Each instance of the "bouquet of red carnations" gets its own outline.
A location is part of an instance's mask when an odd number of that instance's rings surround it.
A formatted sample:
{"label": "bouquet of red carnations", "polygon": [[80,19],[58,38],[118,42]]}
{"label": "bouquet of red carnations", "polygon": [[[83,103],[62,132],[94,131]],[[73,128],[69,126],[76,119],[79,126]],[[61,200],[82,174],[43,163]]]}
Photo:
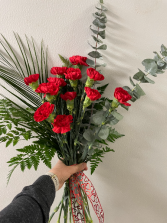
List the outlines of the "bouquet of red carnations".
{"label": "bouquet of red carnations", "polygon": [[[81,75],[82,66],[89,66],[86,62],[87,58],[83,57],[77,55],[69,58],[70,63],[70,67],[53,67],[50,72],[57,77],[47,77],[48,82],[38,85],[39,74],[33,74],[28,77],[24,78],[25,83],[31,87],[37,94],[44,94],[43,99],[43,104],[34,112],[34,120],[37,122],[47,121],[48,125],[52,130],[59,147],[57,149],[58,157],[67,165],[72,165],[83,162],[89,162],[92,158],[92,154],[97,157],[96,152],[107,152],[111,151],[109,147],[105,149],[95,149],[95,147],[100,148],[100,144],[108,145],[104,140],[110,137],[113,137],[114,129],[113,129],[107,125],[120,115],[116,112],[116,108],[121,104],[126,106],[130,106],[130,104],[126,102],[132,98],[130,94],[122,88],[115,88],[114,99],[110,103],[108,99],[105,105],[106,109],[104,112],[103,107],[98,113],[95,108],[92,110],[92,103],[99,105],[99,104],[105,100],[100,101],[102,91],[100,86],[99,90],[92,88],[96,81],[102,81],[105,77],[94,68],[87,68],[87,79],[85,83],[80,81],[82,74]],[[67,218],[68,207],[72,206],[72,211],[74,222],[80,220],[83,222],[91,222],[91,219],[87,201],[87,197],[89,198],[101,223],[104,221],[104,214],[102,209],[95,189],[89,179],[85,175],[84,173],[79,173],[72,176],[66,184],[64,193],[60,206],[65,209],[64,217]],[[66,204],[62,203],[66,197]]]}
{"label": "bouquet of red carnations", "polygon": [[[146,59],[141,63],[145,66],[145,71],[140,70],[132,77],[139,82],[135,83],[130,77],[132,88],[127,86],[115,88],[113,100],[102,96],[108,84],[100,85],[104,77],[98,67],[106,65],[97,62],[103,56],[97,51],[102,50],[106,50],[107,47],[100,38],[105,39],[105,25],[107,18],[105,13],[106,9],[102,0],[100,0],[100,6],[96,7],[98,11],[93,14],[95,18],[93,24],[97,29],[90,28],[95,35],[92,35],[95,45],[92,51],[88,54],[93,60],[77,55],[67,59],[59,55],[63,63],[63,67],[52,67],[50,73],[54,76],[48,77],[47,53],[41,43],[41,56],[39,60],[33,38],[31,42],[26,35],[27,46],[27,50],[18,34],[14,34],[21,52],[23,65],[22,65],[12,47],[3,35],[0,44],[6,53],[0,52],[0,78],[3,80],[18,93],[17,95],[2,85],[0,86],[6,90],[18,99],[22,104],[21,106],[0,93],[5,98],[0,100],[0,135],[4,135],[0,138],[0,142],[6,142],[6,148],[12,143],[14,147],[20,139],[28,140],[33,138],[32,144],[21,149],[17,149],[20,153],[8,161],[9,166],[13,166],[8,175],[8,182],[13,172],[18,165],[23,172],[26,167],[30,169],[33,165],[36,171],[41,159],[47,167],[51,168],[51,161],[56,152],[59,159],[68,166],[84,162],[90,162],[91,166],[91,173],[93,173],[98,165],[101,161],[104,154],[113,150],[109,148],[108,142],[113,142],[124,135],[117,132],[114,127],[123,117],[117,110],[119,105],[128,111],[130,105],[128,101],[134,102],[145,94],[139,83],[155,83],[148,76],[149,74],[155,77],[165,69],[167,68],[167,49],[163,44],[161,47],[162,58],[156,51],[154,59]],[[95,211],[100,223],[104,222],[104,213],[95,189],[92,183],[83,172],[72,175],[66,183],[62,199],[59,204],[55,209],[48,222],[50,222],[54,214],[60,209],[58,222],[60,222],[62,211],[64,212],[64,222],[68,222],[68,212],[70,222],[93,222],[89,210],[88,200],[89,199]],[[82,79],[86,70],[86,80]]]}

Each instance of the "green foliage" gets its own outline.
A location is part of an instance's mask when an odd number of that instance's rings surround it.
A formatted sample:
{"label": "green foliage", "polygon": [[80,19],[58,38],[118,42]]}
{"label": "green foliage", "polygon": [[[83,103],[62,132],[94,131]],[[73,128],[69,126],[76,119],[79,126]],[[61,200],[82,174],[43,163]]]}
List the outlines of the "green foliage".
{"label": "green foliage", "polygon": [[136,89],[135,89],[138,95],[141,96],[145,95],[145,93],[139,85],[140,84],[136,84]]}
{"label": "green foliage", "polygon": [[95,34],[96,34],[102,38],[103,39],[105,39],[105,30],[99,31],[92,29],[90,25],[90,27],[91,31]]}
{"label": "green foliage", "polygon": [[[130,82],[133,87],[133,89],[127,86],[124,86],[123,89],[127,91],[132,97],[131,101],[134,102],[142,96],[146,94],[145,93],[142,88],[141,89],[140,83],[147,83],[154,84],[155,82],[147,76],[150,75],[154,76],[152,77],[157,77],[157,74],[161,74],[164,73],[164,70],[167,69],[167,48],[163,45],[161,45],[161,52],[160,52],[163,57],[162,57],[156,52],[154,52],[154,59],[146,59],[142,61],[142,65],[144,66],[145,70],[146,73],[139,69],[139,73],[138,71],[133,77],[133,79],[138,81],[139,82],[135,84],[131,77],[130,78]],[[127,108],[121,104],[121,106],[128,110],[128,108]]]}
{"label": "green foliage", "polygon": [[106,113],[105,111],[101,110],[102,111],[98,111],[93,115],[92,115],[91,119],[94,124],[99,125],[103,122],[105,121]]}
{"label": "green foliage", "polygon": [[71,65],[70,61],[69,60],[64,58],[64,57],[59,54],[59,56],[62,62],[63,62],[63,66],[66,67],[70,67]]}
{"label": "green foliage", "polygon": [[102,139],[107,139],[107,138],[109,134],[109,127],[105,125],[103,126],[102,127],[100,131],[99,130],[98,136]]}
{"label": "green foliage", "polygon": [[[107,8],[101,4],[101,5],[100,9],[99,7],[95,7],[99,10],[102,11],[107,11]],[[99,1],[102,3],[102,0]]]}
{"label": "green foliage", "polygon": [[[55,138],[55,133],[52,131],[51,126],[46,123],[46,121],[40,122],[35,122],[34,118],[32,113],[16,104],[9,99],[0,99],[0,124],[1,126],[0,131],[0,135],[4,134],[5,136],[0,137],[0,142],[6,142],[6,148],[13,142],[13,147],[18,143],[20,139],[28,140],[32,138],[39,139],[34,142],[36,144],[24,147],[25,148],[16,150],[24,154],[19,154],[15,157],[10,160],[10,166],[15,164],[20,165],[21,170],[24,171],[25,167],[31,168],[32,164],[37,171],[38,164],[41,159],[48,167],[52,167],[51,166],[50,162],[56,151],[60,154],[60,149],[57,142]],[[8,182],[13,172],[15,168],[10,171],[8,178]],[[29,158],[24,156],[28,154]],[[48,138],[50,139],[48,142]],[[36,136],[33,135],[36,134]]]}
{"label": "green foliage", "polygon": [[8,184],[12,174],[16,168],[19,164],[19,163],[15,165],[9,172],[7,178],[7,186]]}
{"label": "green foliage", "polygon": [[96,49],[105,50],[107,49],[107,46],[108,45],[104,44],[100,46]]}
{"label": "green foliage", "polygon": [[11,176],[15,168],[19,165],[20,165],[21,171],[24,171],[26,167],[29,169],[33,166],[36,171],[41,160],[47,167],[51,168],[51,161],[52,157],[54,157],[56,150],[55,148],[51,148],[44,145],[40,145],[32,144],[31,145],[23,147],[22,149],[15,149],[20,152],[22,152],[16,156],[11,158],[7,163],[9,163],[9,166],[11,166],[15,165],[13,169],[11,170],[10,171],[7,179],[7,183],[8,185]]}
{"label": "green foliage", "polygon": [[145,66],[145,71],[150,74],[154,76],[158,76],[156,74],[158,68],[157,65],[153,59],[146,59],[142,61],[143,66]]}
{"label": "green foliage", "polygon": [[92,34],[93,39],[99,44],[100,43],[104,43],[102,41],[93,35]]}
{"label": "green foliage", "polygon": [[98,64],[97,62],[98,58],[103,59],[102,56],[98,51],[99,50],[105,50],[107,49],[107,45],[105,44],[100,45],[102,46],[97,47],[97,44],[103,43],[103,41],[98,37],[102,37],[100,38],[105,39],[105,30],[104,30],[106,27],[107,17],[105,13],[103,12],[107,10],[107,9],[104,5],[102,0],[100,3],[99,7],[95,7],[100,11],[98,11],[92,14],[95,18],[94,22],[93,20],[93,24],[96,28],[97,26],[97,31],[96,29],[92,29],[90,25],[90,28],[94,35],[95,33],[97,36],[92,35],[92,36],[96,43],[95,42],[95,46],[93,46],[88,42],[90,46],[94,49],[96,50],[89,53],[87,54],[95,59],[95,63],[92,67],[96,68],[102,66],[106,66],[106,64],[105,63],[101,64],[102,63]]}
{"label": "green foliage", "polygon": [[111,129],[110,127],[110,132],[108,137],[107,138],[108,141],[114,143],[116,139],[117,139],[124,136],[125,135],[118,133],[115,129]]}
{"label": "green foliage", "polygon": [[94,58],[99,58],[103,56],[97,51],[90,51],[92,52],[88,53],[88,55]]}
{"label": "green foliage", "polygon": [[87,141],[91,141],[94,140],[94,132],[90,129],[86,129],[83,135],[83,136]]}
{"label": "green foliage", "polygon": [[149,83],[154,84],[155,82],[146,76],[143,78]]}
{"label": "green foliage", "polygon": [[155,53],[154,59],[156,62],[159,68],[160,67],[164,67],[165,63],[157,52],[153,52]]}
{"label": "green foliage", "polygon": [[106,146],[105,148],[101,149],[96,149],[95,148],[94,153],[91,157],[90,162],[91,170],[91,174],[93,174],[93,173],[100,163],[101,161],[102,163],[102,159],[104,156],[104,154],[113,151],[111,152],[115,152],[114,150],[109,148],[109,147]]}
{"label": "green foliage", "polygon": [[[20,59],[15,51],[5,37],[2,34],[2,40],[0,40],[0,44],[5,52],[5,53],[1,51],[0,54],[0,78],[2,79],[22,96],[28,100],[26,104],[30,107],[31,103],[38,107],[42,104],[40,97],[28,86],[24,83],[24,77],[28,76],[34,73],[38,73],[40,74],[39,83],[46,82],[48,77],[47,51],[44,50],[43,42],[41,42],[41,50],[40,54],[41,56],[42,57],[38,58],[36,49],[35,44],[33,38],[30,42],[27,37],[26,35],[27,48],[24,44],[19,35],[14,33],[14,35],[20,50],[22,59]],[[6,90],[10,93],[16,97],[21,101],[25,103],[25,101],[21,99],[22,98],[18,96],[10,91],[6,88],[3,88]],[[1,87],[3,87],[2,84]]]}
{"label": "green foliage", "polygon": [[100,93],[102,95],[106,89],[109,84],[105,84],[105,85],[97,87],[97,89]]}
{"label": "green foliage", "polygon": [[100,21],[100,19],[96,18],[93,22],[93,24],[97,27],[104,29],[106,28],[106,27],[105,23]]}
{"label": "green foliage", "polygon": [[116,118],[116,119],[120,121],[121,120],[123,119],[123,116],[115,110],[110,113]]}

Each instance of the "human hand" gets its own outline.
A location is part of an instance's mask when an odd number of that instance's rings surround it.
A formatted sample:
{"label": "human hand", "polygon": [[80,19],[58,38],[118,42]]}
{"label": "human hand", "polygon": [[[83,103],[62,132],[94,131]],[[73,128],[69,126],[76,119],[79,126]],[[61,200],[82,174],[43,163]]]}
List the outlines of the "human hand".
{"label": "human hand", "polygon": [[62,187],[64,183],[68,178],[75,173],[79,172],[83,170],[88,170],[87,163],[83,163],[71,166],[67,166],[60,160],[58,160],[58,161],[54,167],[48,172],[50,172],[54,173],[58,178],[59,182],[59,188],[58,190]]}

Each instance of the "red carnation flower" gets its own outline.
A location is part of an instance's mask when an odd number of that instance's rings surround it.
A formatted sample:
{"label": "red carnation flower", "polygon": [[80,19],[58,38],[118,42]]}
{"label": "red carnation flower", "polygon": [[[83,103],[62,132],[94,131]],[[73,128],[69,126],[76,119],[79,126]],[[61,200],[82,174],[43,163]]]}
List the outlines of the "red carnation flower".
{"label": "red carnation flower", "polygon": [[127,91],[120,87],[119,87],[115,89],[114,96],[120,103],[125,105],[126,106],[131,106],[131,104],[127,103],[125,103],[133,97],[130,95],[129,94]]}
{"label": "red carnation flower", "polygon": [[70,125],[73,121],[72,122],[73,116],[71,115],[57,115],[55,119],[54,118],[54,123],[52,123],[54,128],[52,130],[57,133],[61,133],[62,134],[67,132],[71,130]]}
{"label": "red carnation flower", "polygon": [[39,78],[39,74],[33,74],[28,77],[25,77],[24,80],[25,84],[28,85],[34,82],[36,82]]}
{"label": "red carnation flower", "polygon": [[35,91],[35,92],[40,93],[46,93],[44,94],[49,93],[51,95],[57,95],[59,91],[59,86],[57,84],[48,82],[49,83],[44,83],[40,84],[36,90]]}
{"label": "red carnation flower", "polygon": [[34,119],[36,122],[40,122],[48,118],[51,113],[53,112],[54,108],[54,104],[50,104],[49,102],[44,102],[36,111],[34,114]]}
{"label": "red carnation flower", "polygon": [[63,100],[67,101],[68,100],[72,100],[76,98],[77,94],[76,92],[67,92],[63,95],[62,93],[60,96]]}
{"label": "red carnation flower", "polygon": [[56,75],[63,75],[65,72],[66,74],[66,72],[68,68],[66,67],[52,67],[50,71],[51,74]]}
{"label": "red carnation flower", "polygon": [[46,79],[51,83],[54,83],[60,87],[66,86],[66,82],[63,80],[65,79],[53,77],[50,77]]}
{"label": "red carnation flower", "polygon": [[94,101],[99,99],[100,97],[101,99],[101,95],[98,90],[89,88],[90,87],[86,87],[84,88],[88,98],[90,98],[91,101]]}
{"label": "red carnation flower", "polygon": [[87,75],[91,78],[89,79],[93,79],[95,81],[99,81],[104,80],[104,76],[97,71],[93,68],[88,68],[87,71]]}
{"label": "red carnation flower", "polygon": [[87,57],[81,57],[83,56],[75,55],[77,56],[73,56],[69,58],[70,62],[74,65],[78,65],[78,64],[86,66],[90,66],[86,63]]}
{"label": "red carnation flower", "polygon": [[81,71],[80,70],[76,72],[72,72],[65,74],[65,78],[68,79],[73,80],[77,80],[82,78]]}
{"label": "red carnation flower", "polygon": [[71,68],[68,68],[66,73],[77,72],[81,72],[79,68],[75,68],[69,67]]}

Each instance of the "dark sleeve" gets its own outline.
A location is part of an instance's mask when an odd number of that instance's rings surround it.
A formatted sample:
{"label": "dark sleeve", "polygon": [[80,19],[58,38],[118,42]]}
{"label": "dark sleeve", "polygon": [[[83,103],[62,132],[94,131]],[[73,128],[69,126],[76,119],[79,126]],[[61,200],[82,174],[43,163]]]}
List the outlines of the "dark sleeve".
{"label": "dark sleeve", "polygon": [[21,192],[15,196],[11,203],[0,212],[0,223],[48,223],[49,217],[50,208],[54,200],[56,192],[54,183],[53,182],[50,176],[46,175],[42,175],[31,185],[23,188],[22,192]]}

